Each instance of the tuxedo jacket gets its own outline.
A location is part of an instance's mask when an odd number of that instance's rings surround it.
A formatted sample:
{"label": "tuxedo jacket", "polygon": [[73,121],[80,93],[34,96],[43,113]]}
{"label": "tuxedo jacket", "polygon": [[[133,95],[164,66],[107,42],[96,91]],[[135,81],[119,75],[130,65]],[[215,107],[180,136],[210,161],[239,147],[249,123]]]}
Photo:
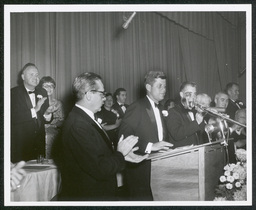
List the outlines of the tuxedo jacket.
{"label": "tuxedo jacket", "polygon": [[[125,138],[130,135],[134,135],[139,137],[137,145],[139,148],[138,152],[141,154],[145,154],[145,150],[149,142],[155,143],[159,141],[158,138],[158,134],[156,120],[152,107],[147,97],[145,97],[130,105],[127,110],[121,123],[119,130],[119,136],[124,135]],[[152,163],[148,160],[142,162],[137,164],[129,163],[126,164],[125,175],[125,179],[124,181],[127,185],[128,190],[129,194],[131,200],[153,200],[153,198],[150,186],[151,164]],[[162,115],[161,106],[160,109],[160,114],[162,122],[163,128],[163,140],[167,141],[167,133],[164,120]]]}
{"label": "tuxedo jacket", "polygon": [[[229,102],[228,105],[226,109],[226,114],[230,116],[230,118],[234,120],[236,111],[239,109],[240,106],[240,109],[245,108],[245,106],[242,101],[235,101],[235,102],[230,99],[229,98]],[[238,103],[239,107],[237,105]]]}
{"label": "tuxedo jacket", "polygon": [[123,155],[119,152],[114,152],[112,148],[112,144],[101,128],[81,109],[75,106],[68,116],[63,126],[61,142],[62,154],[61,166],[60,167],[62,178],[62,190],[60,194],[60,200],[115,200],[115,195],[117,187],[116,174],[125,168],[125,161]]}
{"label": "tuxedo jacket", "polygon": [[25,160],[25,161],[37,158],[38,154],[45,155],[45,130],[44,125],[45,121],[43,115],[46,110],[49,106],[49,102],[46,90],[39,87],[35,87],[35,94],[36,104],[39,99],[37,96],[40,95],[47,98],[41,108],[37,113],[37,118],[32,118],[31,109],[33,107],[28,92],[23,85],[11,88],[11,162],[17,162],[21,160]]}
{"label": "tuxedo jacket", "polygon": [[179,147],[189,145],[193,145],[191,144],[197,145],[201,143],[201,142],[199,133],[205,130],[204,129],[205,125],[204,120],[199,126],[195,119],[193,122],[188,113],[188,109],[187,111],[180,102],[176,106],[168,111],[168,116],[164,119],[166,119],[166,125],[167,127],[170,140],[174,145],[174,147]]}
{"label": "tuxedo jacket", "polygon": [[[118,112],[119,116],[119,118],[123,118],[125,113],[123,111],[121,107],[118,103],[115,103],[112,107],[112,109],[114,109]],[[126,104],[123,105],[126,107],[127,110],[128,106],[127,104]]]}

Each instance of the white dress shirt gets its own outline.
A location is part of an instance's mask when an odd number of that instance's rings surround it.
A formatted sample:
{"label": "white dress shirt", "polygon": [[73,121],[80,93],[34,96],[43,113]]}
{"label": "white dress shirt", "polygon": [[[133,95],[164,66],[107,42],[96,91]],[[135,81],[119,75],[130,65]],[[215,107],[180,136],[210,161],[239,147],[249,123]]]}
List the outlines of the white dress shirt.
{"label": "white dress shirt", "polygon": [[[156,119],[157,128],[158,134],[158,140],[161,141],[163,140],[163,127],[161,119],[160,112],[159,107],[158,109],[155,105],[155,103],[147,94],[147,98],[148,98],[154,113],[154,115]],[[146,148],[145,153],[151,153],[151,150],[153,143],[149,142]]]}

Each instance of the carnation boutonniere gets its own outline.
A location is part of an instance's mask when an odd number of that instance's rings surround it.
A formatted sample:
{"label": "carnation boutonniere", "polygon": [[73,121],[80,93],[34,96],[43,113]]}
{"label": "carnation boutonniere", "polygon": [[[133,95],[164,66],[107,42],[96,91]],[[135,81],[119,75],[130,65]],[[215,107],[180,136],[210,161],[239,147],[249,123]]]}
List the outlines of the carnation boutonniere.
{"label": "carnation boutonniere", "polygon": [[97,118],[97,121],[100,125],[102,123],[102,119],[101,118]]}
{"label": "carnation boutonniere", "polygon": [[42,99],[44,97],[41,95],[37,95],[38,100],[39,99]]}
{"label": "carnation boutonniere", "polygon": [[168,111],[167,110],[163,110],[162,113],[164,117],[167,117],[168,115]]}
{"label": "carnation boutonniere", "polygon": [[243,106],[243,102],[240,101],[238,104],[242,106]]}

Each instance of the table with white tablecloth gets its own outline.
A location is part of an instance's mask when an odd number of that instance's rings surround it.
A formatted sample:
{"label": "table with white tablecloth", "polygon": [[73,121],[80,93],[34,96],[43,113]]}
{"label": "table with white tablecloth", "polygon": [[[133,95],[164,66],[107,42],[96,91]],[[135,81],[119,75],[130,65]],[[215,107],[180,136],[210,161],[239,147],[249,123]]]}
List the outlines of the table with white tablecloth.
{"label": "table with white tablecloth", "polygon": [[11,192],[11,201],[50,201],[58,193],[61,183],[59,171],[51,159],[38,164],[36,160],[31,160],[33,161],[28,161],[24,167],[25,172],[26,170],[26,175],[22,181],[19,188],[15,191]]}

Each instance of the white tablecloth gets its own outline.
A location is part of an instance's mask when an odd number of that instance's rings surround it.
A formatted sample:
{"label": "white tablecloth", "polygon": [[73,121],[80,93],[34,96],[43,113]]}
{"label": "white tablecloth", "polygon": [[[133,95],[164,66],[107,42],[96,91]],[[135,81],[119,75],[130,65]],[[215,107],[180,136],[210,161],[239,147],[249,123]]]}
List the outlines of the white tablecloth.
{"label": "white tablecloth", "polygon": [[36,163],[36,159],[32,161],[28,161],[24,167],[24,168],[27,173],[23,180],[22,180],[20,188],[13,192],[11,192],[11,201],[50,201],[58,192],[60,185],[60,176],[57,168],[50,160],[49,163],[39,164]]}

